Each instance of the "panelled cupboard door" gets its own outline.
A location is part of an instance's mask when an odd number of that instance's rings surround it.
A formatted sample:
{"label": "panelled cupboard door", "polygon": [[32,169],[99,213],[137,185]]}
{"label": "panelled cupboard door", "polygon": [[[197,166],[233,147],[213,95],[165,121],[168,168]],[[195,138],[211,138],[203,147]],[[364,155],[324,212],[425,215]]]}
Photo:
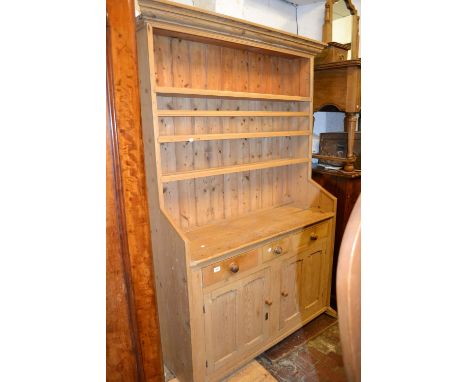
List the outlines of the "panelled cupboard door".
{"label": "panelled cupboard door", "polygon": [[207,367],[209,373],[233,362],[251,349],[260,345],[268,338],[269,307],[271,303],[270,290],[270,267],[231,284],[218,289],[206,294],[204,299],[205,307],[205,324]]}
{"label": "panelled cupboard door", "polygon": [[301,312],[303,319],[305,319],[316,312],[323,307],[323,290],[324,280],[323,280],[326,252],[323,247],[314,251],[308,252],[302,255],[301,288],[300,298]]}
{"label": "panelled cupboard door", "polygon": [[303,259],[297,256],[293,256],[288,259],[283,260],[281,269],[280,292],[280,304],[279,329],[282,330],[295,325],[301,321],[300,312],[300,305],[299,301],[300,297],[300,288],[302,273]]}
{"label": "panelled cupboard door", "polygon": [[296,325],[311,316],[324,306],[324,293],[327,283],[326,275],[327,253],[325,244],[321,244],[308,251],[298,255],[283,260],[281,269],[280,292],[280,303],[279,326],[280,331],[285,330]]}

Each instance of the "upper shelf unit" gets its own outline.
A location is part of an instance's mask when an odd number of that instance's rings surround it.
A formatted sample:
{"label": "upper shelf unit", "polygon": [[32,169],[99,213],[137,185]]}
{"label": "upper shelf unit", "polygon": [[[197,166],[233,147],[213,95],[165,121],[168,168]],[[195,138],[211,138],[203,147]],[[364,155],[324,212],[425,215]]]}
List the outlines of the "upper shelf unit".
{"label": "upper shelf unit", "polygon": [[224,31],[211,34],[220,24],[210,25],[210,32],[199,34],[200,24],[194,25],[196,33],[186,33],[173,25],[178,19],[172,19],[173,7],[158,2],[158,6],[171,8],[171,12],[163,15],[171,18],[172,22],[161,27],[160,20],[156,20],[152,33],[149,54],[152,62],[149,68],[151,74],[152,132],[156,147],[154,160],[158,171],[156,179],[161,206],[183,231],[259,210],[279,207],[288,203],[304,204],[305,208],[318,207],[318,201],[304,201],[313,186],[309,183],[311,166],[313,94],[312,90],[313,56],[324,47],[321,43],[310,41],[294,35],[289,36],[269,30],[264,32],[272,36],[261,35],[265,42],[259,45],[257,33],[248,36],[243,28],[241,37],[231,40]]}

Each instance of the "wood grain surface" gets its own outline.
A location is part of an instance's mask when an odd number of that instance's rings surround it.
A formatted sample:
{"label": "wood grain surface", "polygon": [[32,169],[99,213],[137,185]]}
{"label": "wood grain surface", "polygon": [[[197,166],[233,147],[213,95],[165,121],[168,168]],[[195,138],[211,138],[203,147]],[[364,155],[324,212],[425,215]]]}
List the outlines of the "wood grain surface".
{"label": "wood grain surface", "polygon": [[163,381],[164,377],[155,294],[144,164],[136,54],[134,1],[107,0],[107,94],[108,98],[107,151],[107,293],[107,381]]}

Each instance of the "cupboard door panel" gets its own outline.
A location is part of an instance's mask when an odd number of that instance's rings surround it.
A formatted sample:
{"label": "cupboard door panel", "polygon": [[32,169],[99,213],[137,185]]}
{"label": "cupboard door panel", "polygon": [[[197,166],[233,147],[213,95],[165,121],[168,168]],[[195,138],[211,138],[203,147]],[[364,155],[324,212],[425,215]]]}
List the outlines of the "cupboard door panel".
{"label": "cupboard door panel", "polygon": [[266,302],[269,298],[269,287],[268,283],[269,279],[269,270],[266,270],[252,277],[243,284],[240,303],[241,303],[239,326],[239,332],[242,344],[246,347],[251,347],[263,341],[267,336],[266,314],[268,309]]}
{"label": "cupboard door panel", "polygon": [[207,340],[207,354],[210,361],[210,366],[216,369],[218,368],[235,356],[239,349],[239,343],[237,335],[238,307],[239,290],[234,286],[230,289],[217,293],[215,292],[208,296],[205,303],[206,315],[205,321]]}
{"label": "cupboard door panel", "polygon": [[314,313],[322,307],[323,303],[321,286],[322,282],[323,261],[324,253],[325,252],[322,250],[303,255],[303,266],[301,284],[301,310],[305,318]]}
{"label": "cupboard door panel", "polygon": [[234,362],[247,352],[263,343],[268,338],[270,290],[270,269],[268,268],[232,283],[228,286],[221,287],[205,295],[205,328],[207,361],[208,373],[212,372]]}
{"label": "cupboard door panel", "polygon": [[286,327],[296,324],[300,319],[300,306],[299,302],[300,298],[300,289],[302,274],[303,260],[295,256],[282,262],[280,289],[281,296],[280,297],[280,331]]}

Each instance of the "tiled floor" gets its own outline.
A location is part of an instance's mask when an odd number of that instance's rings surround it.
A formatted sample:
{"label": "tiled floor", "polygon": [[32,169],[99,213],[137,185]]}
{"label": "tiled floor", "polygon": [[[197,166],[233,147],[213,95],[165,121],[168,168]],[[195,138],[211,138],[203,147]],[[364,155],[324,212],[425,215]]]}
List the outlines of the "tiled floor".
{"label": "tiled floor", "polygon": [[261,382],[265,381],[296,382],[346,382],[346,378],[342,360],[338,326],[337,320],[323,314],[259,356],[256,360],[250,363],[230,376],[225,382]]}
{"label": "tiled floor", "polygon": [[335,319],[323,314],[281,342],[258,357],[257,361],[280,382],[346,382],[346,378],[342,360],[338,324]]}

